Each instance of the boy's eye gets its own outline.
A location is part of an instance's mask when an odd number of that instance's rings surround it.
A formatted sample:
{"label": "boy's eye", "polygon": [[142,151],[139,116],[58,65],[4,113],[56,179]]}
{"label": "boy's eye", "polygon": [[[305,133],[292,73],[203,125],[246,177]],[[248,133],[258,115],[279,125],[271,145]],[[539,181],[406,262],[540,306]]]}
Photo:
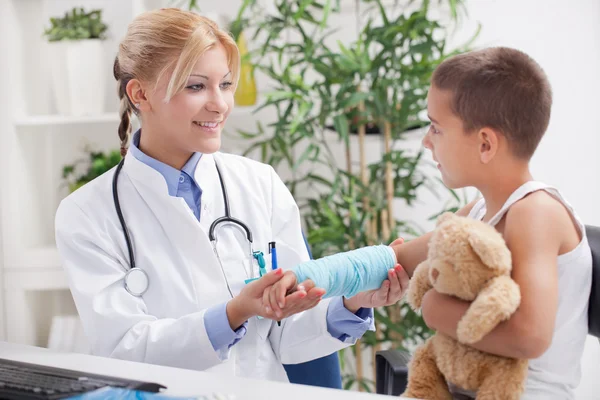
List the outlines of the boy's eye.
{"label": "boy's eye", "polygon": [[434,134],[438,134],[441,132],[434,126],[436,125],[431,124],[430,127],[430,131]]}

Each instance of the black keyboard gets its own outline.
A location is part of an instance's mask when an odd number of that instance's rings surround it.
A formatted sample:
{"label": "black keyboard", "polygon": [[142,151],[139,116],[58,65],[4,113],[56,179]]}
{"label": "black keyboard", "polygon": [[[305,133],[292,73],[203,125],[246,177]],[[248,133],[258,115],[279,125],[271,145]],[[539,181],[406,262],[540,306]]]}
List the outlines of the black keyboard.
{"label": "black keyboard", "polygon": [[108,386],[118,388],[124,388],[149,392],[157,392],[161,389],[166,387],[156,383],[136,381],[102,375],[90,374],[77,371],[13,361],[0,358],[0,399],[60,399],[74,396]]}

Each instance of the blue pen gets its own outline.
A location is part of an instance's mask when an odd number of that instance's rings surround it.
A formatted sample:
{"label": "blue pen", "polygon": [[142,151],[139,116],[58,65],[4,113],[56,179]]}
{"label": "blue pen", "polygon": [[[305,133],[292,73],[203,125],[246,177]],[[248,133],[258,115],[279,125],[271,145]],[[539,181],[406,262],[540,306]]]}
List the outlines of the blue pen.
{"label": "blue pen", "polygon": [[[272,270],[276,270],[278,268],[277,265],[276,243],[273,241],[274,242],[269,242],[269,253],[271,254]],[[281,321],[277,321],[277,325],[281,327]]]}
{"label": "blue pen", "polygon": [[272,270],[276,270],[278,268],[277,263],[276,243],[273,241],[274,242],[269,242],[269,252],[271,255],[272,266]]}

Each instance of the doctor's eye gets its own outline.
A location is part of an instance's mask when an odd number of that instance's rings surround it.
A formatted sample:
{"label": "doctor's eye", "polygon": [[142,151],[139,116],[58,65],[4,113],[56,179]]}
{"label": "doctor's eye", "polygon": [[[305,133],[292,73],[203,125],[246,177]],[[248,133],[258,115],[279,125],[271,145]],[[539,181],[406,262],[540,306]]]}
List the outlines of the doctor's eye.
{"label": "doctor's eye", "polygon": [[221,84],[221,89],[225,90],[230,88],[232,86],[232,82],[230,81],[226,81]]}
{"label": "doctor's eye", "polygon": [[199,91],[205,88],[205,85],[203,84],[195,84],[193,85],[187,86],[186,88],[191,90],[194,91]]}

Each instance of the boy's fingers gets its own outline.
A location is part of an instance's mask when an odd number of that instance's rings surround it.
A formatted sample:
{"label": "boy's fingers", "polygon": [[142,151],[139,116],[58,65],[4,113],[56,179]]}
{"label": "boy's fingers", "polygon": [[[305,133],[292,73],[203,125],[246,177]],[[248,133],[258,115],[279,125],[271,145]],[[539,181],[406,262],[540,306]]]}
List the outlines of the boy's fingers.
{"label": "boy's fingers", "polygon": [[299,285],[298,284],[298,288],[302,287],[306,292],[308,292],[315,287],[315,283],[311,279],[307,279]]}
{"label": "boy's fingers", "polygon": [[274,289],[270,291],[270,299],[269,297],[270,304],[274,314],[278,317],[280,316],[281,312],[281,308],[279,305],[278,297],[277,292],[279,291],[283,291],[286,289],[282,289],[283,285],[284,284],[280,284],[280,285],[275,286],[272,288]]}
{"label": "boy's fingers", "polygon": [[316,299],[321,297],[325,294],[325,290],[321,288],[312,288],[311,290],[307,292],[310,299]]}
{"label": "boy's fingers", "polygon": [[390,244],[390,246],[399,245],[403,244],[404,243],[404,239],[401,237],[396,239]]}

